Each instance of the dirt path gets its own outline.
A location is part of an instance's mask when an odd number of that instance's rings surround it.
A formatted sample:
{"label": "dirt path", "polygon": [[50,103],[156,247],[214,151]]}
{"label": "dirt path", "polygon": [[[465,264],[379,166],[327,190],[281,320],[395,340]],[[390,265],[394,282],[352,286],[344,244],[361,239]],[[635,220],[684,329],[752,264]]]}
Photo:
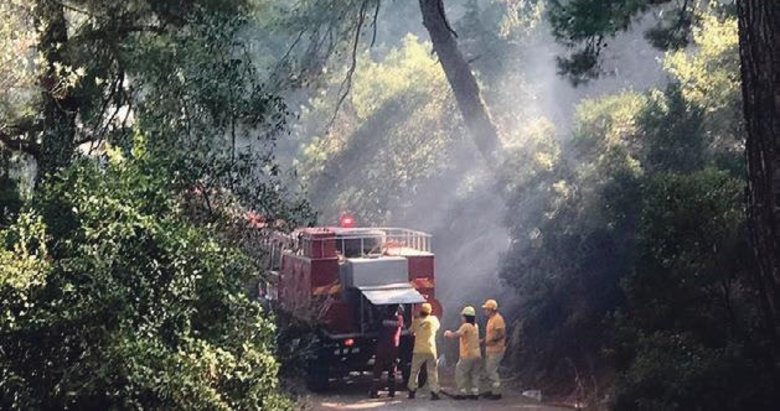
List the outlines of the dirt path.
{"label": "dirt path", "polygon": [[[388,398],[387,392],[380,392],[380,399],[369,399],[367,395],[371,381],[370,375],[351,376],[339,381],[332,381],[332,387],[327,394],[310,394],[301,399],[299,409],[307,411],[383,410],[425,411],[430,410],[461,410],[488,411],[511,410],[538,411],[568,411],[572,409],[542,404],[522,396],[519,389],[510,385],[505,387],[503,398],[499,400],[463,400],[457,401],[443,395],[441,401],[431,401],[428,392],[424,390],[419,390],[416,400],[408,400],[406,391],[398,392],[395,398]],[[444,371],[440,376],[442,389],[447,392],[455,392],[451,373]]]}

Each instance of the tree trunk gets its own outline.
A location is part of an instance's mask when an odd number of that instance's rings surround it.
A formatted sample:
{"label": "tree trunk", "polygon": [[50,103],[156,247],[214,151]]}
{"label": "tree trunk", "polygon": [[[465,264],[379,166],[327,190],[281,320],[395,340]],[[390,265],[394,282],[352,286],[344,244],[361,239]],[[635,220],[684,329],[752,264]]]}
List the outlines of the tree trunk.
{"label": "tree trunk", "polygon": [[756,278],[764,322],[777,358],[777,331],[778,289],[780,282],[780,240],[778,236],[780,232],[780,2],[763,0],[739,0],[738,6],[741,67],[745,122],[747,134],[746,145],[746,155],[748,175],[748,213],[752,243],[758,268]]}
{"label": "tree trunk", "polygon": [[439,59],[456,99],[466,125],[480,152],[492,169],[497,164],[498,156],[501,145],[497,130],[482,99],[477,82],[466,61],[457,46],[453,32],[447,23],[442,0],[419,0],[423,18],[423,24],[429,33],[433,44],[433,48]]}
{"label": "tree trunk", "polygon": [[43,105],[43,131],[39,155],[37,159],[38,165],[37,181],[40,181],[47,173],[51,173],[69,164],[75,151],[76,117],[78,109],[78,105],[69,88],[63,81],[55,66],[70,67],[65,55],[68,41],[67,24],[62,3],[55,0],[39,0],[35,10],[37,23],[43,26],[39,47],[46,65],[40,79]]}

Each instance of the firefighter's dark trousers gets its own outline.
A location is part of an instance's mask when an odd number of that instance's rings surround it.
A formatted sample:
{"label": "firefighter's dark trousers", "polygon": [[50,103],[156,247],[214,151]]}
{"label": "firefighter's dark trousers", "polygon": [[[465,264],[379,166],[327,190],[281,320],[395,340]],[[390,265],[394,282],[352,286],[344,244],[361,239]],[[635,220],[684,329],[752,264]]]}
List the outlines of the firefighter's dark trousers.
{"label": "firefighter's dark trousers", "polygon": [[373,368],[373,377],[372,392],[374,393],[378,392],[381,386],[381,381],[382,373],[386,371],[388,376],[388,390],[391,395],[394,395],[396,386],[397,350],[378,350],[376,354],[375,361]]}

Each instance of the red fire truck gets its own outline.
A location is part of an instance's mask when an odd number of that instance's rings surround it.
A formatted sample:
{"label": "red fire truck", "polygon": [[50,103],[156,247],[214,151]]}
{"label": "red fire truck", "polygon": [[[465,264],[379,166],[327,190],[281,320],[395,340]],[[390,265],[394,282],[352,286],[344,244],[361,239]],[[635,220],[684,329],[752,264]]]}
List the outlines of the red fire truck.
{"label": "red fire truck", "polygon": [[[311,389],[320,390],[326,389],[331,378],[342,376],[354,371],[369,371],[373,363],[379,317],[388,305],[403,305],[405,314],[406,330],[420,303],[429,302],[434,308],[434,314],[441,316],[441,306],[435,297],[434,256],[430,249],[431,239],[430,234],[402,228],[354,227],[352,217],[342,216],[339,227],[304,228],[287,235],[278,235],[271,239],[270,256],[276,283],[265,286],[274,299],[278,298],[277,306],[300,319],[317,324],[317,346],[308,366],[308,381]],[[401,338],[400,366],[405,382],[408,377],[413,338],[405,329]]]}

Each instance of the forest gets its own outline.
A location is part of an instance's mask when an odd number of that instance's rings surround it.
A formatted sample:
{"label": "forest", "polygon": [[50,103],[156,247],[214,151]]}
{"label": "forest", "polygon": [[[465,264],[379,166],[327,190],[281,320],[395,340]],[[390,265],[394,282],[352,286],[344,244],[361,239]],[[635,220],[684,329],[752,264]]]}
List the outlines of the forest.
{"label": "forest", "polygon": [[758,0],[126,0],[3,0],[0,4],[0,409],[299,409],[303,393],[297,380],[308,353],[296,345],[308,332],[258,301],[258,285],[269,278],[266,255],[257,245],[273,231],[290,232],[299,227],[333,225],[347,211],[363,226],[406,226],[432,233],[437,261],[437,297],[445,307],[442,324],[456,326],[461,305],[498,298],[508,325],[509,344],[502,371],[525,386],[585,409],[644,410],[772,410],[780,398],[780,3]]}

